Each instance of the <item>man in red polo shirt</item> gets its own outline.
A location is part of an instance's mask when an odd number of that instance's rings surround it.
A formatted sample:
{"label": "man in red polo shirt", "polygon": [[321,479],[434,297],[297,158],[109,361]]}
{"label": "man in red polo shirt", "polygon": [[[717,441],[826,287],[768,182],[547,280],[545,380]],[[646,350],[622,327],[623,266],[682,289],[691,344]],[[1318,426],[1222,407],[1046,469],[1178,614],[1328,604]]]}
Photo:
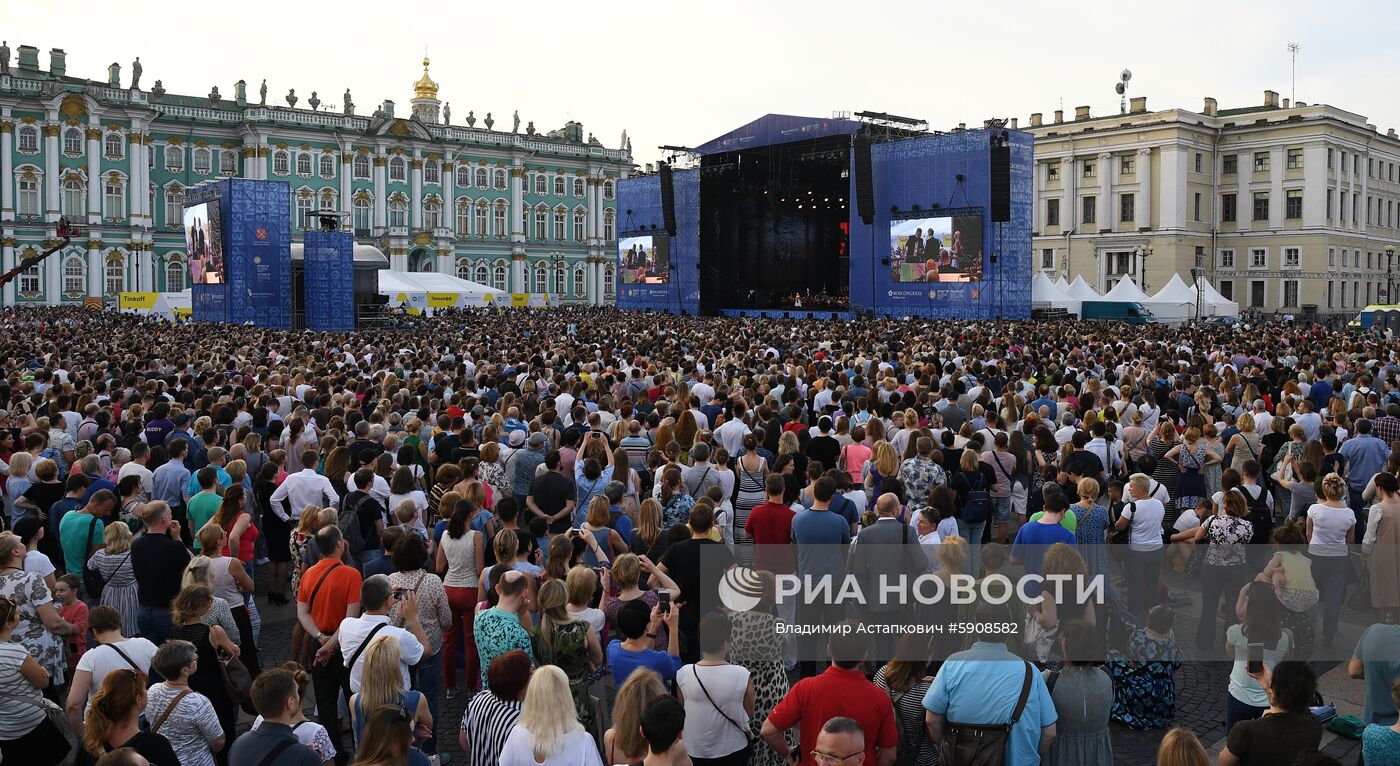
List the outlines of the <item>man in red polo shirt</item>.
{"label": "man in red polo shirt", "polygon": [[786,482],[784,476],[777,473],[769,473],[764,480],[766,498],[764,503],[755,507],[749,514],[743,529],[754,545],[753,568],[760,570],[766,570],[775,574],[790,574],[795,571],[792,550],[792,522],[796,512],[783,502]]}
{"label": "man in red polo shirt", "polygon": [[303,574],[297,597],[297,618],[304,631],[315,642],[310,645],[317,650],[315,661],[310,669],[320,722],[327,730],[337,753],[343,753],[338,714],[338,699],[343,694],[347,702],[351,694],[349,669],[343,661],[337,642],[330,641],[342,620],[360,616],[360,591],[362,576],[354,567],[344,563],[348,547],[338,526],[330,525],[319,530],[314,540],[321,559]]}
{"label": "man in red polo shirt", "polygon": [[[864,765],[869,766],[892,766],[897,756],[898,734],[893,707],[888,695],[866,679],[860,669],[869,636],[856,632],[857,622],[847,621],[840,624],[849,630],[832,634],[828,645],[829,655],[833,663],[822,674],[800,680],[773,710],[762,725],[761,736],[770,747],[784,756],[787,763],[799,766],[817,766],[812,756],[821,729],[830,719],[842,717],[854,720],[865,733]],[[799,747],[789,752],[783,734],[795,726],[799,726],[801,737]]]}

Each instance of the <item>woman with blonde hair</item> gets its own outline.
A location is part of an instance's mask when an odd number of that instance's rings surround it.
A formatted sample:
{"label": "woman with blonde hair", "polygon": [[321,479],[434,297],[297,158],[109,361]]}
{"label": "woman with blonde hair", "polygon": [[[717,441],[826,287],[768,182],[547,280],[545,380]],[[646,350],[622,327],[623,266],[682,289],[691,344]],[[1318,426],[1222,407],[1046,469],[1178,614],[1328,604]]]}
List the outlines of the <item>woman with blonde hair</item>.
{"label": "woman with blonde hair", "polygon": [[1226,453],[1231,456],[1230,467],[1238,472],[1242,470],[1243,463],[1247,460],[1259,461],[1262,447],[1260,434],[1256,433],[1256,422],[1252,414],[1245,412],[1238,416],[1235,423],[1238,433],[1231,437],[1225,447]]}
{"label": "woman with blonde hair", "polygon": [[[618,613],[624,604],[634,600],[639,600],[653,608],[659,603],[658,593],[663,590],[669,592],[671,599],[678,598],[680,593],[678,585],[657,567],[649,557],[628,553],[620,556],[612,563],[610,578],[616,587],[616,594],[605,595],[602,607],[610,635],[621,636],[617,621]],[[659,651],[664,651],[667,646],[668,631],[663,623],[653,640],[653,646]],[[649,588],[641,587],[644,573],[647,577]]]}
{"label": "woman with blonde hair", "polygon": [[384,705],[370,710],[367,723],[361,728],[366,742],[359,749],[353,766],[428,766],[430,760],[412,746],[414,731],[404,724],[410,723],[410,716],[405,709],[397,705]]}
{"label": "woman with blonde hair", "polygon": [[348,702],[355,744],[362,747],[369,742],[363,737],[368,717],[365,711],[372,711],[386,705],[396,706],[411,713],[414,727],[422,738],[431,737],[433,721],[425,695],[421,692],[404,688],[400,646],[398,640],[392,636],[384,635],[374,638],[364,652],[360,691],[352,696]]}
{"label": "woman with blonde hair", "polygon": [[880,492],[883,480],[897,477],[901,465],[897,452],[890,442],[882,440],[875,443],[870,460],[866,462],[864,469],[863,484],[869,496],[869,505],[873,508],[874,501]]}
{"label": "woman with blonde hair", "polygon": [[1182,727],[1176,727],[1167,732],[1160,743],[1157,753],[1156,766],[1212,766],[1209,755],[1195,734],[1189,729]]}
{"label": "woman with blonde hair", "polygon": [[612,715],[612,727],[605,732],[603,738],[603,749],[607,757],[607,763],[613,766],[624,764],[628,766],[639,766],[648,752],[648,746],[641,733],[640,724],[641,714],[652,701],[668,694],[667,690],[660,677],[655,671],[648,669],[639,669],[630,674],[617,693]]}
{"label": "woman with blonde hair", "polygon": [[104,528],[104,547],[93,553],[86,565],[87,569],[95,571],[104,583],[98,605],[112,606],[120,613],[124,624],[136,626],[139,609],[137,587],[130,558],[133,539],[130,529],[123,523],[111,523]]}
{"label": "woman with blonde hair", "polygon": [[1348,542],[1357,518],[1347,503],[1349,492],[1346,480],[1336,473],[1328,473],[1321,481],[1319,500],[1306,511],[1306,535],[1309,543],[1308,555],[1312,560],[1312,567],[1322,609],[1322,644],[1331,645],[1335,637],[1347,579]]}
{"label": "woman with blonde hair", "polygon": [[636,525],[633,530],[632,539],[629,547],[632,553],[649,556],[658,561],[666,548],[666,531],[663,527],[663,511],[660,502],[655,498],[645,498],[640,506]]}
{"label": "woman with blonde hair", "polygon": [[[592,498],[588,505],[585,520],[581,527],[589,531],[600,544],[610,559],[628,551],[629,545],[616,530],[609,526],[611,515],[610,506],[607,496],[597,495]],[[605,564],[608,561],[596,561],[591,547],[584,552],[584,562],[590,566]]]}
{"label": "woman with blonde hair", "polygon": [[567,676],[557,666],[545,665],[534,672],[527,690],[519,722],[506,741],[499,759],[500,766],[602,766],[597,748],[592,737],[579,722],[575,714]]}
{"label": "woman with blonde hair", "polygon": [[587,621],[575,618],[568,610],[568,589],[563,581],[552,580],[541,585],[536,598],[539,615],[539,625],[530,632],[534,656],[539,664],[556,666],[566,673],[577,719],[585,729],[591,729],[595,723],[593,707],[588,690],[591,671],[603,663],[603,654],[598,635]]}

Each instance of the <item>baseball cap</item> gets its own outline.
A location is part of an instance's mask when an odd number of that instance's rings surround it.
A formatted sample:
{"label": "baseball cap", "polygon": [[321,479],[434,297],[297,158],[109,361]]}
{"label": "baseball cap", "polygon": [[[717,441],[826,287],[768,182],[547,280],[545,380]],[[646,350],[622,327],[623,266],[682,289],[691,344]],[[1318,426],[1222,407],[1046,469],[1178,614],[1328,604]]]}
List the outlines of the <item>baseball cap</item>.
{"label": "baseball cap", "polygon": [[190,420],[189,415],[183,413],[176,415],[173,419],[173,423],[177,426],[181,426],[187,424]]}
{"label": "baseball cap", "polygon": [[[528,439],[528,445],[533,448],[537,448],[544,445],[546,441],[546,437],[543,433],[537,432],[530,435]],[[512,440],[516,434],[524,434],[520,431],[516,431],[512,433]]]}

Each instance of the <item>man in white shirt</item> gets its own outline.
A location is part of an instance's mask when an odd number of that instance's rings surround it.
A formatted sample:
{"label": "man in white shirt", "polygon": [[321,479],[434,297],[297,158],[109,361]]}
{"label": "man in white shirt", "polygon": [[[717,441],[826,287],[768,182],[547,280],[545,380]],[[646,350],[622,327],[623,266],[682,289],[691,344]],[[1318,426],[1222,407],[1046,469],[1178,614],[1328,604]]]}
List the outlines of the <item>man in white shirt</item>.
{"label": "man in white shirt", "polygon": [[1262,435],[1267,435],[1271,433],[1271,425],[1273,416],[1266,411],[1265,403],[1261,400],[1254,400],[1252,407],[1253,407],[1252,416],[1255,422],[1255,433]]}
{"label": "man in white shirt", "polygon": [[752,431],[744,421],[746,406],[741,402],[736,402],[733,411],[733,418],[726,421],[713,431],[713,435],[724,447],[732,458],[736,458],[742,454],[744,437]]}
{"label": "man in white shirt", "polygon": [[[303,470],[287,476],[270,497],[273,510],[281,520],[294,522],[298,521],[303,508],[310,504],[319,507],[336,507],[340,498],[328,478],[315,472],[318,456],[315,450],[307,450],[302,457]],[[284,508],[283,501],[288,501],[290,505],[290,515]]]}
{"label": "man in white shirt", "polygon": [[1061,420],[1062,425],[1055,433],[1056,442],[1062,445],[1068,444],[1072,438],[1076,430],[1075,425],[1076,419],[1073,413],[1065,413]]}
{"label": "man in white shirt", "polygon": [[1145,614],[1158,603],[1160,577],[1163,561],[1162,523],[1166,510],[1161,502],[1150,496],[1150,477],[1137,472],[1131,476],[1127,486],[1129,503],[1125,506],[1114,528],[1120,531],[1131,526],[1127,559],[1127,603],[1129,611],[1135,614]]}
{"label": "man in white shirt", "polygon": [[[704,406],[709,404],[713,399],[715,395],[715,389],[709,382],[714,379],[712,375],[699,379],[690,385],[690,393],[699,400],[699,406]],[[700,371],[696,370],[698,379],[700,375]]]}
{"label": "man in white shirt", "polygon": [[[408,669],[422,660],[429,642],[418,617],[418,602],[413,591],[393,588],[387,574],[368,577],[361,586],[361,603],[365,611],[361,616],[343,619],[331,641],[339,645],[345,665],[350,671],[350,687],[353,692],[359,693],[365,652],[377,637],[391,636],[399,642],[401,668],[405,689],[412,688]],[[408,629],[396,627],[390,624],[389,611],[397,603],[400,609],[400,616]]]}
{"label": "man in white shirt", "polygon": [[140,499],[144,502],[148,501],[151,497],[153,477],[153,472],[146,467],[149,456],[149,446],[143,442],[135,442],[130,449],[131,460],[122,466],[118,474],[118,482],[130,475],[136,475],[140,477],[141,485]]}
{"label": "man in white shirt", "polygon": [[1317,440],[1322,422],[1321,416],[1314,410],[1314,406],[1311,401],[1304,399],[1298,403],[1299,412],[1295,416],[1295,423],[1302,427],[1308,441]]}

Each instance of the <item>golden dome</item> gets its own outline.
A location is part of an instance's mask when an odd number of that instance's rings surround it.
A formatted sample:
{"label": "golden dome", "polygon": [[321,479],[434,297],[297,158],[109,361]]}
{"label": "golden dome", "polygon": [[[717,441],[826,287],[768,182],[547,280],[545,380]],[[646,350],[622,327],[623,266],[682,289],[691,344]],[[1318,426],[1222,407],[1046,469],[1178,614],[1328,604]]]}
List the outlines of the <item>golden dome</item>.
{"label": "golden dome", "polygon": [[426,56],[423,60],[423,75],[418,81],[414,83],[415,98],[424,99],[436,99],[438,88],[438,84],[431,79],[428,72],[429,60]]}

